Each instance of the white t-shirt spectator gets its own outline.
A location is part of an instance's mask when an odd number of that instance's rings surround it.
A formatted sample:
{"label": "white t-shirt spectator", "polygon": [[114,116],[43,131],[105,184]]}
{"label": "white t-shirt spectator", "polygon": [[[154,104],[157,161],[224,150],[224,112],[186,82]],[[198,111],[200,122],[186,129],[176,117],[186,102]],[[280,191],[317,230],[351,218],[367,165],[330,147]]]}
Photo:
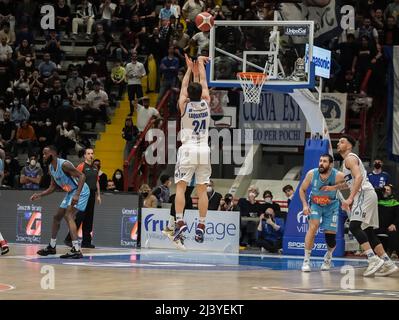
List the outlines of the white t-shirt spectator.
{"label": "white t-shirt spectator", "polygon": [[99,109],[100,105],[104,104],[108,104],[108,96],[106,92],[102,90],[100,90],[97,92],[94,90],[93,89],[86,97],[90,107],[94,109]]}
{"label": "white t-shirt spectator", "polygon": [[[102,19],[106,20],[110,20],[112,17],[113,13],[115,10],[117,6],[115,3],[110,3],[109,6],[104,9],[102,15]],[[100,10],[102,10],[104,6],[104,4],[101,4],[100,6]]]}
{"label": "white t-shirt spectator", "polygon": [[0,58],[6,58],[8,59],[11,54],[12,56],[13,51],[11,47],[7,44],[4,46],[0,43]]}
{"label": "white t-shirt spectator", "polygon": [[142,132],[145,128],[148,123],[149,120],[154,116],[159,116],[159,114],[158,110],[153,107],[150,107],[146,108],[138,103],[137,108],[138,111],[137,116],[137,127],[140,132]]}
{"label": "white t-shirt spectator", "polygon": [[202,50],[203,49],[209,46],[209,32],[206,33],[202,32],[197,32],[192,38],[198,45],[198,50],[197,54],[200,55]]}
{"label": "white t-shirt spectator", "polygon": [[126,77],[128,85],[141,85],[141,78],[145,76],[146,72],[143,64],[137,61],[137,62],[133,64],[132,62],[128,63],[126,66]]}
{"label": "white t-shirt spectator", "polygon": [[196,16],[200,13],[204,11],[204,3],[203,1],[199,1],[199,3],[198,3],[193,0],[188,0],[184,5],[182,9],[185,12],[187,12],[187,17],[190,21],[194,22]]}

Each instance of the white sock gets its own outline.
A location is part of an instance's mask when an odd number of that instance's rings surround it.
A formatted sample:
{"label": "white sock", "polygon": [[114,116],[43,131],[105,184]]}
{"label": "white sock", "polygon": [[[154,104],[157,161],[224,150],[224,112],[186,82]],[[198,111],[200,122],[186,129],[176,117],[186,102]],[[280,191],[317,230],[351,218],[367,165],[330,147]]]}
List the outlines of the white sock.
{"label": "white sock", "polygon": [[171,216],[169,218],[168,224],[168,228],[170,229],[174,229],[175,225],[175,217]]}
{"label": "white sock", "polygon": [[199,219],[199,223],[204,224],[205,224],[205,219],[207,218],[203,217],[200,217]]}
{"label": "white sock", "polygon": [[50,246],[53,248],[57,247],[56,246],[56,239],[51,239],[50,242]]}
{"label": "white sock", "polygon": [[4,241],[4,239],[0,231],[0,241]]}
{"label": "white sock", "polygon": [[385,253],[381,256],[379,257],[384,260],[386,262],[392,261],[391,260],[387,254]]}
{"label": "white sock", "polygon": [[372,249],[369,249],[365,251],[365,253],[367,257],[367,259],[373,258],[375,255]]}
{"label": "white sock", "polygon": [[72,241],[72,244],[76,251],[79,251],[80,249],[79,240],[74,240],[76,241]]}
{"label": "white sock", "polygon": [[310,261],[311,251],[312,250],[306,250],[305,248],[305,252],[304,261],[308,262]]}
{"label": "white sock", "polygon": [[327,253],[326,251],[326,256],[324,256],[328,259],[332,259],[333,252],[335,248],[328,248]]}
{"label": "white sock", "polygon": [[183,219],[183,213],[176,213],[176,221],[184,220]]}

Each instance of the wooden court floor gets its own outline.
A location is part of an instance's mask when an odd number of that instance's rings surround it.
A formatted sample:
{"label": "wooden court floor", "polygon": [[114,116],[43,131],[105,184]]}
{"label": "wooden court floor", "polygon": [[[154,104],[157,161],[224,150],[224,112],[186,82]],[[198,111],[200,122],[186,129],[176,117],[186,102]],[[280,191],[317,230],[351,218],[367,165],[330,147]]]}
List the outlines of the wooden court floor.
{"label": "wooden court floor", "polygon": [[[320,272],[318,268],[322,261],[315,260],[314,270],[306,275],[299,271],[302,262],[301,258],[264,255],[243,255],[147,249],[138,250],[122,249],[100,249],[84,250],[85,258],[81,260],[62,260],[57,257],[40,258],[35,254],[40,246],[10,244],[10,254],[0,257],[0,300],[24,299],[143,299],[202,300],[206,292],[206,299],[224,299],[228,300],[251,299],[276,299],[280,300],[301,299],[399,299],[399,273],[385,278],[365,278],[361,275],[365,265],[365,260],[334,260],[334,268],[328,272]],[[58,254],[66,252],[66,247],[58,246]]]}

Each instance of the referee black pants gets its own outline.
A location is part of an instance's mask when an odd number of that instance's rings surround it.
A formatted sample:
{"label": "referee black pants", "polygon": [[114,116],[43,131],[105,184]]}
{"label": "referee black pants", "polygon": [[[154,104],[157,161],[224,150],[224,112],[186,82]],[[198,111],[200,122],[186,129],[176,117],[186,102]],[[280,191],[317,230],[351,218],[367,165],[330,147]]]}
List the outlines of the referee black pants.
{"label": "referee black pants", "polygon": [[[90,194],[85,212],[78,211],[75,220],[76,225],[78,230],[83,222],[82,231],[82,245],[87,245],[91,244],[92,239],[91,234],[93,227],[94,210],[96,197],[96,190],[90,190]],[[64,241],[72,241],[69,233]]]}

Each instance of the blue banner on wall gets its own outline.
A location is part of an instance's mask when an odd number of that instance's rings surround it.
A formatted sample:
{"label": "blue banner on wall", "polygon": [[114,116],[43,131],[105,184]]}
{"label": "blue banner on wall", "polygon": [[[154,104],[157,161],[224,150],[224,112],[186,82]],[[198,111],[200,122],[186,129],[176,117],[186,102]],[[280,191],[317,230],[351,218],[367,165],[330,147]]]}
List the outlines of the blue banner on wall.
{"label": "blue banner on wall", "polygon": [[273,92],[261,93],[261,99],[259,104],[248,103],[244,103],[242,93],[240,99],[240,129],[253,129],[253,139],[255,144],[281,145],[302,146],[305,140],[306,120],[299,106],[292,97],[288,94]]}
{"label": "blue banner on wall", "polygon": [[[307,139],[305,146],[304,164],[302,174],[301,181],[296,190],[293,198],[290,203],[285,229],[283,241],[283,250],[284,254],[299,255],[304,255],[304,249],[305,237],[308,227],[307,217],[302,214],[302,203],[299,194],[299,189],[308,171],[319,166],[318,165],[319,159],[322,154],[328,153],[329,147],[329,141],[325,139],[326,140]],[[333,256],[343,256],[345,252],[344,231],[344,227],[345,215],[341,212],[339,216],[337,235],[336,234],[337,245]],[[320,227],[316,235],[312,252],[312,256],[323,256],[326,252],[327,248],[323,231]]]}

